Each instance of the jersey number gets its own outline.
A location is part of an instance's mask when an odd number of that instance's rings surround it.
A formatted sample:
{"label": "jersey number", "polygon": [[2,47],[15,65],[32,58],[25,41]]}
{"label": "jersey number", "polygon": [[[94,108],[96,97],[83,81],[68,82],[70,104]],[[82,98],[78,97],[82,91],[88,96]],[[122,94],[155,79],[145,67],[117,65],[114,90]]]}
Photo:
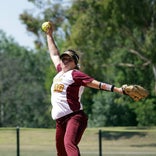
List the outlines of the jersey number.
{"label": "jersey number", "polygon": [[64,88],[64,85],[62,84],[55,84],[54,87],[54,91],[57,92],[62,92]]}

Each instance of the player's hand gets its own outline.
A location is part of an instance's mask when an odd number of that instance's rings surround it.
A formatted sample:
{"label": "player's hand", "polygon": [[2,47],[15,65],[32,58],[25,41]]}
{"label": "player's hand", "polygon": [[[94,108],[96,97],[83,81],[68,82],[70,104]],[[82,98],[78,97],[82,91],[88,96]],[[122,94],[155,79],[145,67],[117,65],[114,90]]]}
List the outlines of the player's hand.
{"label": "player's hand", "polygon": [[41,27],[43,31],[47,34],[52,34],[53,30],[53,25],[51,21],[46,21],[48,22],[44,22]]}

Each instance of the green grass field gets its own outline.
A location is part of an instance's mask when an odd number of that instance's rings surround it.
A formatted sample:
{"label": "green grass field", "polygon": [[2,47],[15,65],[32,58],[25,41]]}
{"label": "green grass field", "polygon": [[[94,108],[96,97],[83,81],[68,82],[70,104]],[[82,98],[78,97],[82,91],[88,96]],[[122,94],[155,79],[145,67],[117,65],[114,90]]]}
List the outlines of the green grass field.
{"label": "green grass field", "polygon": [[[133,127],[107,127],[105,128],[87,128],[79,145],[82,156],[99,156],[99,145],[98,134],[99,130],[102,130],[102,142],[103,156],[141,156],[156,156],[156,128],[147,128],[149,129],[144,128],[140,129]],[[55,129],[38,129],[20,128],[20,156],[56,156],[55,141]],[[0,156],[16,156],[16,128],[0,128]]]}

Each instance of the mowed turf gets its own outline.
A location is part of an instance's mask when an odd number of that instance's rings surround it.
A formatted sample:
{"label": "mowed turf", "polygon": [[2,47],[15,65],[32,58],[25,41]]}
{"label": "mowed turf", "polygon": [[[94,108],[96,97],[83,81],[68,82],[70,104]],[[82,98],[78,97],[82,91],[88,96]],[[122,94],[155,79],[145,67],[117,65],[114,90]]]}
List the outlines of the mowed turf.
{"label": "mowed turf", "polygon": [[[104,128],[87,128],[85,132],[79,145],[80,150],[82,156],[99,156],[99,129],[102,133],[102,144],[103,156],[113,156],[111,155],[118,156],[156,156],[156,128],[141,128],[141,129],[133,127],[108,127]],[[20,156],[56,156],[55,139],[55,129],[38,129],[20,128]],[[16,128],[0,128],[0,156],[16,156]]]}

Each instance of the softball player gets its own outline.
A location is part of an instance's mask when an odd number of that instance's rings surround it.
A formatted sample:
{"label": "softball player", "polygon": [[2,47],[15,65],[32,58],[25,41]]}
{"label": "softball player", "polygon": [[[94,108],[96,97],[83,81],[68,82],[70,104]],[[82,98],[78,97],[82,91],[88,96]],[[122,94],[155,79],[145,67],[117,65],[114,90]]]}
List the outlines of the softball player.
{"label": "softball player", "polygon": [[60,55],[55,43],[52,35],[53,31],[52,26],[46,33],[48,46],[51,58],[57,71],[57,75],[54,77],[53,82],[51,88],[51,93],[52,113],[52,117],[56,122],[56,142],[57,156],[80,156],[80,152],[78,147],[78,143],[80,142],[83,133],[87,126],[87,122],[88,118],[86,114],[85,114],[83,110],[83,106],[81,102],[81,96],[85,87],[88,87],[115,92],[123,94],[122,88],[118,88],[113,85],[101,82],[96,80],[90,76],[80,71],[78,65],[79,57],[76,52],[72,50],[68,50],[64,52],[64,53]]}

